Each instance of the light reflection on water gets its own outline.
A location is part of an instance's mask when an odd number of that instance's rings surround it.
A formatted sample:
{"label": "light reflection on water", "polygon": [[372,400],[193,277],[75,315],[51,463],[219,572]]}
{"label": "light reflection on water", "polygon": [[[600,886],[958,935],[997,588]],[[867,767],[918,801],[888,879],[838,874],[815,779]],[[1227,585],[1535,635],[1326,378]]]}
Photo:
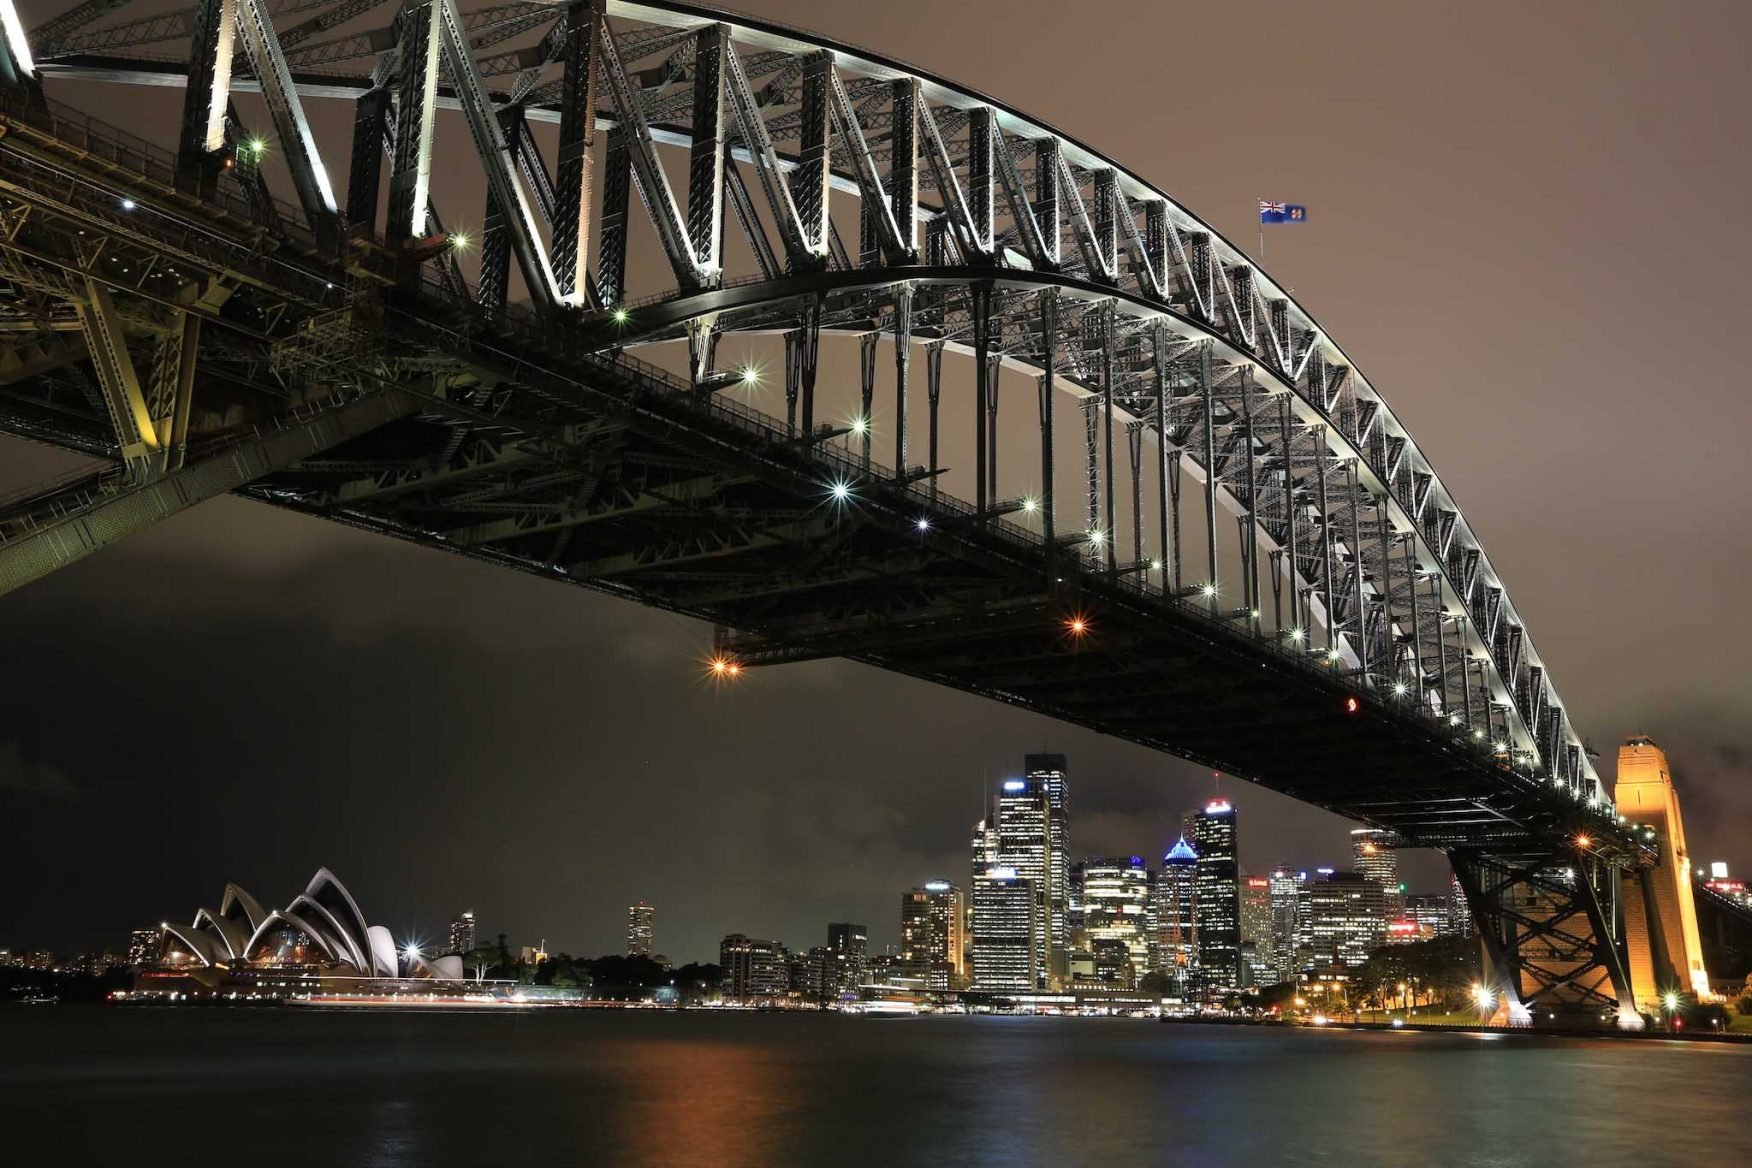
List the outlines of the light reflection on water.
{"label": "light reflection on water", "polygon": [[572,1012],[508,1016],[200,1010],[129,1011],[59,1007],[0,1011],[0,1127],[6,1146],[76,1165],[181,1147],[245,1153],[252,1166],[499,1164],[535,1157],[581,1168],[707,1168],[1101,1165],[1479,1165],[1488,1168],[1745,1163],[1744,1101],[1752,1094],[1752,1049],[1643,1042],[1300,1032],[1093,1020],[1011,1019],[892,1019],[704,1013]]}

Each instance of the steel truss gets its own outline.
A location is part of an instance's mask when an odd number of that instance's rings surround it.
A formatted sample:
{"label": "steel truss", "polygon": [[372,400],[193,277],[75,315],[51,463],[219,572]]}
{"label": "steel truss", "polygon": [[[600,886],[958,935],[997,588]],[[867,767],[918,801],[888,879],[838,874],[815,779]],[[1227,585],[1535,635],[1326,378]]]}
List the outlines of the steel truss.
{"label": "steel truss", "polygon": [[[1639,863],[1506,589],[1441,479],[1373,386],[1296,301],[1240,251],[1146,179],[1019,112],[894,62],[725,12],[620,0],[498,5],[463,14],[454,0],[328,1],[269,9],[266,0],[203,0],[187,11],[115,22],[116,0],[93,0],[43,28],[36,52],[9,42],[0,76],[0,427],[112,459],[127,491],[169,485],[182,469],[310,402],[408,400],[410,409],[225,489],[711,619],[749,663],[839,653],[1015,702],[1218,765],[1436,847],[1474,850],[1479,903],[1530,1002],[1600,987],[1524,951],[1616,927],[1592,875],[1593,909],[1529,915],[1490,865],[1511,864],[1517,886],[1560,894],[1534,861],[1586,824],[1595,865]],[[175,155],[51,103],[42,86],[61,76],[189,85]],[[470,287],[431,204],[433,143],[458,110],[490,193],[476,287]],[[735,378],[715,366],[722,337],[783,335],[786,418],[767,420],[724,397]],[[856,334],[863,432],[818,424],[822,335]],[[356,103],[345,208],[338,204],[303,106],[349,94]],[[260,92],[298,205],[278,204],[228,95]],[[1017,415],[1016,375],[1036,381],[1038,450],[999,459],[999,418]],[[671,283],[631,290],[633,218],[651,225]],[[76,524],[93,498],[47,492],[18,502],[17,532],[51,513]],[[941,449],[944,389],[975,414],[973,450]],[[1107,632],[1066,659],[1061,615],[1099,609]],[[632,349],[686,341],[690,372],[679,380],[631,357]],[[892,466],[881,465],[868,423],[892,380]],[[1061,394],[1081,406],[1084,442],[1054,444]],[[924,441],[910,406],[914,346],[925,354]],[[952,499],[938,481],[951,464],[973,471],[972,503]],[[724,238],[727,203],[753,265],[736,271]],[[1327,726],[1333,695],[1366,698],[1364,716]],[[550,168],[529,125],[559,123],[559,151]],[[1040,477],[1031,497],[1005,496],[1017,464]],[[666,151],[686,151],[686,190],[671,187]],[[1241,741],[1243,723],[1298,753]],[[858,495],[822,506],[824,479]],[[1586,970],[1619,974],[1594,943]],[[156,55],[179,40],[189,51],[175,66]],[[388,221],[376,224],[386,153]],[[880,372],[880,345],[894,345],[893,378]],[[513,302],[512,259],[529,303]]]}

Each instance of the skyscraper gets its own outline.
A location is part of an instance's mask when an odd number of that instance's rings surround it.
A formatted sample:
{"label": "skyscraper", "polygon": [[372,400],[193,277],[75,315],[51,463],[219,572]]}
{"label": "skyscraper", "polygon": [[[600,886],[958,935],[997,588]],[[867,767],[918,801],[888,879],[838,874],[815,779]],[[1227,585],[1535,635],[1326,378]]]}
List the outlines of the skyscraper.
{"label": "skyscraper", "polygon": [[648,958],[652,957],[654,950],[654,908],[641,901],[628,907],[627,950],[628,955]]}
{"label": "skyscraper", "polygon": [[1473,926],[1470,909],[1457,875],[1451,871],[1448,892],[1449,935],[1468,936],[1472,934]]}
{"label": "skyscraper", "polygon": [[475,915],[472,910],[464,910],[453,919],[449,927],[447,952],[465,955],[476,948],[477,938]]}
{"label": "skyscraper", "polygon": [[1236,988],[1243,985],[1240,966],[1239,887],[1235,810],[1227,800],[1212,800],[1195,819],[1195,845],[1197,852],[1195,913],[1197,922],[1198,984],[1205,991]]}
{"label": "skyscraper", "polygon": [[1291,980],[1301,964],[1298,951],[1299,894],[1306,875],[1279,864],[1268,877],[1271,924],[1271,948],[1273,968],[1278,982]]}
{"label": "skyscraper", "polygon": [[900,959],[922,969],[929,990],[947,990],[960,985],[966,971],[963,893],[951,883],[939,880],[929,882],[902,895]]}
{"label": "skyscraper", "polygon": [[1068,764],[1063,754],[1037,753],[1025,756],[1026,777],[1040,784],[1045,793],[1050,813],[1046,889],[1048,898],[1050,959],[1056,972],[1063,975],[1069,940],[1070,911],[1069,888],[1070,860],[1068,802]]}
{"label": "skyscraper", "polygon": [[1361,828],[1350,831],[1354,869],[1381,885],[1386,895],[1389,910],[1396,912],[1401,900],[1395,838],[1391,833],[1376,828]]}
{"label": "skyscraper", "polygon": [[1141,856],[1126,858],[1086,860],[1081,866],[1083,928],[1093,952],[1098,942],[1113,941],[1125,945],[1132,969],[1139,974],[1149,969],[1151,942],[1147,927],[1151,893],[1150,874]]}
{"label": "skyscraper", "polygon": [[972,891],[974,928],[972,940],[974,989],[1007,992],[1033,991],[1044,983],[1046,972],[1044,898],[1038,895],[1034,882],[1003,866],[996,866],[974,878]]}
{"label": "skyscraper", "polygon": [[1175,985],[1175,996],[1184,997],[1190,990],[1192,976],[1196,966],[1196,904],[1197,853],[1182,835],[1165,855],[1154,885],[1156,947],[1153,968],[1170,975]]}
{"label": "skyscraper", "polygon": [[1274,951],[1272,902],[1269,877],[1245,875],[1240,880],[1239,928],[1243,954],[1243,975],[1245,985],[1268,985],[1277,981]]}
{"label": "skyscraper", "polygon": [[828,925],[828,946],[841,956],[841,966],[844,980],[841,988],[854,990],[863,982],[868,966],[868,930],[865,925],[846,922],[833,922]]}
{"label": "skyscraper", "polygon": [[[1003,781],[997,799],[996,825],[998,840],[997,867],[1015,872],[1016,877],[1029,881],[1040,901],[1038,910],[1045,927],[1047,976],[1057,978],[1064,974],[1069,896],[1068,832],[1066,822],[1066,780],[1063,755],[1029,755],[1027,777]],[[974,928],[978,931],[978,910],[976,902]]]}

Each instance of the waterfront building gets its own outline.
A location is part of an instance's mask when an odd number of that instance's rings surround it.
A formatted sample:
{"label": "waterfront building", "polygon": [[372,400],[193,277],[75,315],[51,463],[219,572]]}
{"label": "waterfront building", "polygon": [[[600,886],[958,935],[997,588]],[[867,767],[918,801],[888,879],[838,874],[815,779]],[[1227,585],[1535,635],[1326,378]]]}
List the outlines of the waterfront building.
{"label": "waterfront building", "polygon": [[1042,898],[1038,893],[1034,882],[1003,866],[996,866],[973,880],[974,929],[972,939],[974,988],[981,991],[1018,992],[1044,988],[1046,981],[1046,933]]}
{"label": "waterfront building", "polygon": [[1048,926],[1050,959],[1062,973],[1071,923],[1071,907],[1069,894],[1070,858],[1068,780],[1068,763],[1065,755],[1052,753],[1034,753],[1025,756],[1025,775],[1031,781],[1038,783],[1045,794],[1050,814],[1048,829],[1048,860],[1046,870],[1046,889],[1048,901]]}
{"label": "waterfront building", "polygon": [[789,955],[782,944],[737,933],[724,936],[720,946],[721,990],[725,997],[745,1003],[768,1002],[784,997],[789,985]]}
{"label": "waterfront building", "polygon": [[1453,935],[1450,910],[1447,896],[1443,894],[1417,894],[1405,896],[1402,917],[1415,923],[1420,937],[1430,938]]}
{"label": "waterfront building", "polygon": [[947,990],[962,985],[966,974],[965,906],[962,891],[948,881],[937,880],[929,882],[902,895],[900,959],[922,968],[928,989]]}
{"label": "waterfront building", "polygon": [[1242,875],[1239,888],[1239,918],[1242,959],[1243,986],[1260,986],[1272,984],[1279,980],[1274,955],[1272,907],[1269,877]]}
{"label": "waterfront building", "polygon": [[1350,967],[1360,966],[1372,952],[1386,942],[1389,905],[1385,889],[1375,880],[1359,872],[1331,872],[1310,887],[1311,930],[1311,960],[1317,966],[1329,966],[1339,962]]}
{"label": "waterfront building", "polygon": [[163,929],[150,928],[131,931],[127,959],[127,963],[137,968],[143,968],[153,965],[157,962],[163,941]]}
{"label": "waterfront building", "polygon": [[1151,875],[1142,858],[1134,856],[1127,858],[1092,858],[1079,865],[1083,921],[1081,935],[1086,938],[1089,951],[1096,957],[1099,972],[1102,942],[1117,942],[1125,947],[1129,966],[1140,973],[1149,968],[1151,948],[1148,921],[1151,898]]}
{"label": "waterfront building", "polygon": [[1197,852],[1182,835],[1164,856],[1162,867],[1156,877],[1153,890],[1156,949],[1152,964],[1153,970],[1170,974],[1176,988],[1173,996],[1184,997],[1189,992],[1197,958],[1196,931],[1196,909]]}
{"label": "waterfront building", "polygon": [[1277,982],[1291,980],[1300,967],[1298,925],[1301,915],[1301,892],[1306,880],[1305,873],[1291,869],[1280,863],[1268,876],[1268,893],[1271,922],[1271,965]]}
{"label": "waterfront building", "polygon": [[868,969],[868,929],[865,925],[846,922],[835,922],[828,925],[828,945],[842,957],[842,989],[855,990],[863,981]]}
{"label": "waterfront building", "polygon": [[1240,962],[1239,881],[1236,812],[1228,800],[1211,800],[1196,817],[1194,842],[1197,852],[1195,911],[1197,926],[1197,985],[1206,992],[1237,988],[1243,983]]}
{"label": "waterfront building", "polygon": [[640,901],[628,907],[627,942],[627,953],[631,956],[651,958],[654,952],[654,908]]}
{"label": "waterfront building", "polygon": [[477,931],[475,915],[472,910],[464,910],[453,919],[449,926],[447,953],[465,955],[474,950],[477,945]]}

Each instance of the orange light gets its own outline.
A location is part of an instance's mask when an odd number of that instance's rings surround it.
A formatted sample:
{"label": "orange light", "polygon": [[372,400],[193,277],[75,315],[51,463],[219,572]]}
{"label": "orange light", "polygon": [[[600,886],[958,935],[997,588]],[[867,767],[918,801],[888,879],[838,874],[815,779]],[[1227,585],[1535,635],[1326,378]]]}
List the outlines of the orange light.
{"label": "orange light", "polygon": [[1356,697],[1350,695],[1345,702],[1345,708],[1347,713],[1356,713],[1360,708],[1360,703]]}
{"label": "orange light", "polygon": [[1080,637],[1086,634],[1088,630],[1088,621],[1083,617],[1078,615],[1068,618],[1065,623],[1067,630],[1074,636]]}
{"label": "orange light", "polygon": [[739,676],[742,670],[742,665],[733,659],[722,654],[718,654],[709,661],[709,668],[714,678],[719,679],[734,678]]}
{"label": "orange light", "polygon": [[1585,834],[1581,834],[1576,837],[1575,842],[1578,848],[1585,849],[1589,848],[1592,842],[1590,837]]}

